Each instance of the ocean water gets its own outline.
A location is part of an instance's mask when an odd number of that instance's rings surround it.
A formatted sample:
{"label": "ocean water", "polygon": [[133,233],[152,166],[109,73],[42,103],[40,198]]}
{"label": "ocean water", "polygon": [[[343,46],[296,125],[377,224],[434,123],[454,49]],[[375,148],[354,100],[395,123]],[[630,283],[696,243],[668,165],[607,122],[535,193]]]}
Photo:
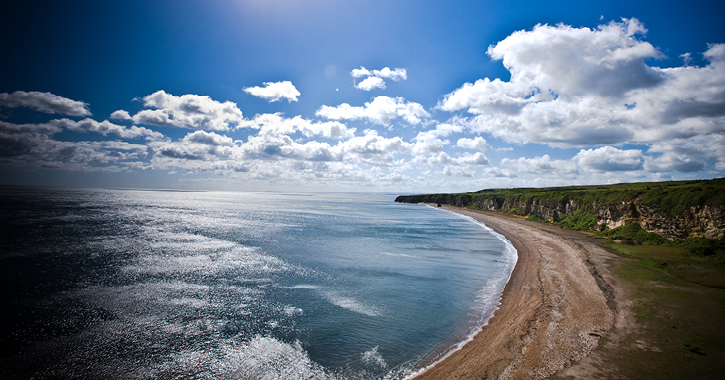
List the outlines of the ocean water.
{"label": "ocean water", "polygon": [[431,363],[470,337],[493,313],[516,260],[515,250],[505,239],[468,218],[427,206],[393,203],[394,195],[138,191],[130,190],[30,188],[0,187],[0,281],[4,320],[0,329],[0,374],[1,378],[166,379],[400,379]]}

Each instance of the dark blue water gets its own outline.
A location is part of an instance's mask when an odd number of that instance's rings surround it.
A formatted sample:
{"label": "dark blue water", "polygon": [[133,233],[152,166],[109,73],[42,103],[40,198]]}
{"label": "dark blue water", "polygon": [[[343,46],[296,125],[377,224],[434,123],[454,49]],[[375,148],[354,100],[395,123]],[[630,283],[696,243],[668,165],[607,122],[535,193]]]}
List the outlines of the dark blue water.
{"label": "dark blue water", "polygon": [[492,315],[516,258],[511,246],[470,219],[422,205],[396,204],[391,195],[133,191],[92,189],[0,188],[1,206],[0,275],[4,319],[0,333],[0,375],[4,378],[220,378],[265,379],[328,378],[351,379],[402,378],[467,338]]}

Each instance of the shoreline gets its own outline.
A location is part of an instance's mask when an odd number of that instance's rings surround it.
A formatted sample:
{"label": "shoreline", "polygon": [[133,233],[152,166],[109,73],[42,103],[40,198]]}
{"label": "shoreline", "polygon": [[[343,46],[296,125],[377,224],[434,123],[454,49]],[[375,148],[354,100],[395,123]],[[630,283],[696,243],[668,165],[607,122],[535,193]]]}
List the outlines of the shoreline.
{"label": "shoreline", "polygon": [[[517,262],[503,291],[499,307],[488,321],[470,341],[413,377],[417,380],[436,379],[457,379],[506,378],[537,379],[549,376],[583,358],[597,346],[600,336],[614,326],[615,308],[611,284],[612,280],[603,264],[607,252],[592,243],[590,238],[579,232],[564,230],[554,226],[527,221],[505,214],[446,206],[443,209],[470,217],[484,224],[509,240],[517,251]],[[602,257],[591,257],[596,248],[601,250]]]}

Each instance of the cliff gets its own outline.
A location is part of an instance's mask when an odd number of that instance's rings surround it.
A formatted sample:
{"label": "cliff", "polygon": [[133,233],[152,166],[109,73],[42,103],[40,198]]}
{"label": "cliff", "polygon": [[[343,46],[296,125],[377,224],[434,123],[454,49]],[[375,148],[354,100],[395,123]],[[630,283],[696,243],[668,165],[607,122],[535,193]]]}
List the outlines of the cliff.
{"label": "cliff", "polygon": [[711,180],[621,184],[611,185],[547,188],[495,189],[483,190],[472,193],[415,195],[397,197],[395,202],[414,203],[438,203],[470,208],[504,212],[543,220],[573,229],[604,231],[636,222],[644,230],[671,240],[694,238],[725,239],[725,178]]}

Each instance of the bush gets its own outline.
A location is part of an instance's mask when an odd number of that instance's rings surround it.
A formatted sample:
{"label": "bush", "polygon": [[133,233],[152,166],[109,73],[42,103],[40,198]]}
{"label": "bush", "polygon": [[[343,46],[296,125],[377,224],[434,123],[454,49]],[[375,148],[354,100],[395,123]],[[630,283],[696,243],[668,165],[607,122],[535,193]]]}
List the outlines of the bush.
{"label": "bush", "polygon": [[582,210],[577,210],[572,213],[567,215],[563,218],[556,224],[564,228],[576,230],[587,230],[596,229],[597,225],[596,219],[596,215],[590,212]]}

